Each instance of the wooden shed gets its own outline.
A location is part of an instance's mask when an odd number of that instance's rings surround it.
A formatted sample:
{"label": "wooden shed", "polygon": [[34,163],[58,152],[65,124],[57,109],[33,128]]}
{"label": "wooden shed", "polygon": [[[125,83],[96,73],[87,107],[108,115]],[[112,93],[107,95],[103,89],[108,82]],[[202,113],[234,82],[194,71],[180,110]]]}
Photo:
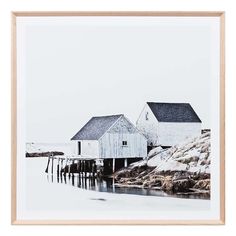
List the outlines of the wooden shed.
{"label": "wooden shed", "polygon": [[154,147],[160,145],[163,147],[169,147],[180,143],[189,138],[192,138],[201,135],[201,121],[197,114],[189,103],[169,103],[151,102],[147,102],[144,107],[136,123],[136,126],[141,133],[147,138],[149,147]]}
{"label": "wooden shed", "polygon": [[86,158],[97,159],[104,161],[104,166],[108,165],[108,166],[112,165],[113,171],[121,167],[126,166],[132,162],[145,158],[147,155],[147,140],[145,136],[141,133],[138,130],[123,114],[118,115],[104,116],[92,117],[71,139],[75,144],[76,148],[76,155]]}

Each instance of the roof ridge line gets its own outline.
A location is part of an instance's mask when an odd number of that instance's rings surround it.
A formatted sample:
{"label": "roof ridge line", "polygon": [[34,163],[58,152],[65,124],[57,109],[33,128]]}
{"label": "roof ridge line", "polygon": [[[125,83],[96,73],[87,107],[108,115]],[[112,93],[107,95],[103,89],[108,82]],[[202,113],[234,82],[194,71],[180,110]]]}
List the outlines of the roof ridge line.
{"label": "roof ridge line", "polygon": [[145,102],[148,104],[149,103],[162,104],[191,104],[187,102]]}
{"label": "roof ridge line", "polygon": [[120,116],[124,116],[124,114],[115,114],[117,115],[112,115],[98,116],[92,116],[92,118],[96,118],[105,117],[109,117]]}

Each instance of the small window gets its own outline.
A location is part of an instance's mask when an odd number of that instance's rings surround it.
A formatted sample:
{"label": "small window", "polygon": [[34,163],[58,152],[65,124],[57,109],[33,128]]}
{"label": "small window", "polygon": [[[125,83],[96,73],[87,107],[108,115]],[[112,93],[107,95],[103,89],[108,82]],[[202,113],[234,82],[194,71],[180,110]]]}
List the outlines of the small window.
{"label": "small window", "polygon": [[122,141],[122,146],[127,146],[127,141]]}
{"label": "small window", "polygon": [[146,112],[146,117],[145,115],[146,119],[147,120],[148,120],[148,116],[149,114],[150,113]]}

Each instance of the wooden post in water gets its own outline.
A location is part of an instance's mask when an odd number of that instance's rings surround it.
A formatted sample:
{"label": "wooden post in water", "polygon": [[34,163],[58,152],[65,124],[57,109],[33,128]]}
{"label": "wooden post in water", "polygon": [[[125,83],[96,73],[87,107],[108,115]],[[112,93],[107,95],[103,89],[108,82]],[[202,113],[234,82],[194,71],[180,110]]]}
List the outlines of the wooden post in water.
{"label": "wooden post in water", "polygon": [[82,176],[83,178],[85,169],[84,166],[85,168],[84,161],[84,160],[82,160]]}
{"label": "wooden post in water", "polygon": [[74,174],[72,172],[72,186],[76,185],[75,184],[74,178]]}
{"label": "wooden post in water", "polygon": [[86,159],[84,164],[85,166],[84,170],[85,169],[84,173],[85,171],[85,177],[87,177],[87,173],[88,161]]}
{"label": "wooden post in water", "polygon": [[79,173],[79,160],[77,160],[77,173]]}
{"label": "wooden post in water", "polygon": [[66,169],[68,161],[68,158],[66,158],[65,160],[64,173],[64,177],[66,174]]}
{"label": "wooden post in water", "polygon": [[59,168],[60,170],[59,166],[60,162],[60,158],[58,158],[57,169],[57,176],[59,176]]}
{"label": "wooden post in water", "polygon": [[52,161],[51,172],[53,175],[53,170],[54,162],[54,158],[52,154]]}
{"label": "wooden post in water", "polygon": [[80,159],[79,161],[79,174],[81,174],[82,170],[82,163]]}
{"label": "wooden post in water", "polygon": [[90,168],[91,176],[93,176],[93,160],[91,160],[90,163]]}
{"label": "wooden post in water", "polygon": [[48,173],[48,170],[50,162],[50,154],[48,157],[48,161],[45,171],[45,173]]}
{"label": "wooden post in water", "polygon": [[86,190],[87,188],[87,162],[85,159],[84,164],[84,176],[85,174],[84,182],[84,186]]}
{"label": "wooden post in water", "polygon": [[89,160],[87,160],[86,163],[86,173],[89,173]]}
{"label": "wooden post in water", "polygon": [[76,161],[72,160],[72,165],[71,163],[72,167],[71,165],[72,169],[72,184],[74,187],[74,168],[73,170],[75,162]]}
{"label": "wooden post in water", "polygon": [[63,161],[63,158],[61,158],[61,164],[60,173],[62,176],[63,163],[64,159]]}
{"label": "wooden post in water", "polygon": [[88,166],[87,164],[88,169],[87,167],[88,176],[90,177],[91,169],[91,164],[90,166],[91,160],[88,160]]}
{"label": "wooden post in water", "polygon": [[81,167],[81,162],[82,161],[78,160],[78,171],[80,177]]}
{"label": "wooden post in water", "polygon": [[61,158],[61,165],[59,170],[61,183],[63,182],[62,175],[63,162],[63,158]]}
{"label": "wooden post in water", "polygon": [[79,180],[78,187],[82,186],[81,185],[81,176],[79,171],[78,180]]}
{"label": "wooden post in water", "polygon": [[85,171],[86,165],[84,164],[86,164],[84,159],[83,164],[83,175],[85,178]]}
{"label": "wooden post in water", "polygon": [[70,178],[70,166],[71,168],[70,164],[70,160],[69,159],[68,170],[68,174]]}
{"label": "wooden post in water", "polygon": [[92,174],[93,179],[94,178],[95,172],[95,164],[93,160],[92,163],[92,170],[91,168]]}
{"label": "wooden post in water", "polygon": [[97,165],[95,160],[94,163],[94,174],[97,173]]}

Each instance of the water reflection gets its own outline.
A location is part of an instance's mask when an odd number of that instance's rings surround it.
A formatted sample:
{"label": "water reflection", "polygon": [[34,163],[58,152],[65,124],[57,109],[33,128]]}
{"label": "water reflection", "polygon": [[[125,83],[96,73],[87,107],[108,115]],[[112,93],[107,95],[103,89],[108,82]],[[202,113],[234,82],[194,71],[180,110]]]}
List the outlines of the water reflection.
{"label": "water reflection", "polygon": [[57,177],[55,181],[55,176],[51,175],[47,175],[47,180],[49,183],[58,184],[67,184],[76,187],[88,190],[96,191],[101,192],[105,192],[121,194],[129,194],[142,195],[151,196],[174,197],[187,198],[206,199],[206,196],[198,195],[182,195],[168,194],[164,192],[159,190],[155,190],[139,188],[135,188],[119,187],[115,185],[115,180],[112,178],[97,178],[90,176],[83,176],[80,174],[59,174],[61,175],[57,175]]}

